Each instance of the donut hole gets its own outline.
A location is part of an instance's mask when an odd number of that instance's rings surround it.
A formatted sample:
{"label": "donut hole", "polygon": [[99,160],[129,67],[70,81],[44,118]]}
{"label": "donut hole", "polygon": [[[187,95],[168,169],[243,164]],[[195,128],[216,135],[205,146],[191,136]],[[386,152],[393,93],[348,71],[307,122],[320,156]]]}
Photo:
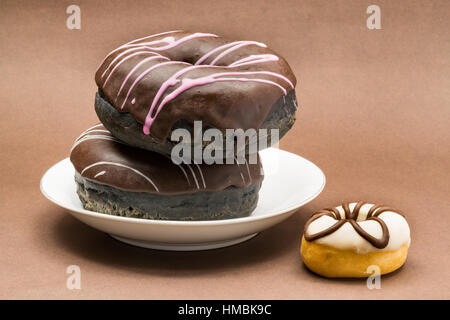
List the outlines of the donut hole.
{"label": "donut hole", "polygon": [[366,221],[369,218],[368,214],[370,210],[374,205],[370,203],[361,202],[359,207],[357,202],[347,203],[345,208],[344,205],[339,206],[334,209],[339,212],[337,220],[342,220],[360,222]]}
{"label": "donut hole", "polygon": [[183,57],[180,61],[187,63],[191,65],[194,65],[196,61],[195,57],[193,57],[185,56],[187,57]]}
{"label": "donut hole", "polygon": [[187,52],[180,52],[174,53],[170,52],[166,52],[162,54],[172,61],[176,61],[186,63],[193,66],[198,59],[198,57]]}

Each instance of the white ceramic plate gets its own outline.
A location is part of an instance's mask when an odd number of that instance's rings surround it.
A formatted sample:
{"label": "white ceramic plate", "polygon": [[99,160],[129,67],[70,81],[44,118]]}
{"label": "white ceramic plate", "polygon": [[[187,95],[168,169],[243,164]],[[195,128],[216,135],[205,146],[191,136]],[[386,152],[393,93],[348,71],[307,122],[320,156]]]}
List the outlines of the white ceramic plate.
{"label": "white ceramic plate", "polygon": [[155,249],[183,251],[213,249],[233,245],[248,240],[260,232],[284,220],[294,213],[298,208],[309,202],[319,195],[325,184],[325,177],[322,171],[311,162],[297,155],[278,149],[270,148],[260,152],[265,176],[259,195],[259,202],[254,212],[248,217],[224,220],[202,221],[192,221],[152,220],[114,216],[90,211],[84,209],[76,193],[76,185],[74,181],[74,168],[69,159],[65,159],[52,166],[43,176],[41,180],[41,191],[50,201],[67,210],[76,218],[94,228],[107,233],[116,239],[132,245]]}

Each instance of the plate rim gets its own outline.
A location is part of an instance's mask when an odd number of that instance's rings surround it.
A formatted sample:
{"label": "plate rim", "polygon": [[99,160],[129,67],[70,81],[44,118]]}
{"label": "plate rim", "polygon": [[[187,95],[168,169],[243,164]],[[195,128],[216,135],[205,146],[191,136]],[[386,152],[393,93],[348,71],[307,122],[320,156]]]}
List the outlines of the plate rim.
{"label": "plate rim", "polygon": [[75,209],[62,204],[48,194],[46,192],[43,187],[43,182],[48,173],[56,166],[65,161],[70,160],[69,157],[64,158],[53,165],[45,171],[40,180],[40,190],[43,195],[54,204],[71,212],[76,212],[80,214],[102,219],[117,221],[128,223],[173,226],[188,226],[192,227],[217,225],[218,226],[238,224],[259,221],[269,219],[277,216],[281,216],[305,205],[313,200],[321,194],[326,184],[326,177],[323,171],[315,164],[311,161],[297,154],[281,149],[271,147],[270,149],[279,150],[275,152],[281,152],[296,156],[313,166],[320,172],[323,179],[322,184],[316,193],[297,204],[288,207],[280,211],[261,216],[251,216],[229,219],[213,220],[191,221],[165,220],[157,220],[126,217],[110,215],[85,209]]}

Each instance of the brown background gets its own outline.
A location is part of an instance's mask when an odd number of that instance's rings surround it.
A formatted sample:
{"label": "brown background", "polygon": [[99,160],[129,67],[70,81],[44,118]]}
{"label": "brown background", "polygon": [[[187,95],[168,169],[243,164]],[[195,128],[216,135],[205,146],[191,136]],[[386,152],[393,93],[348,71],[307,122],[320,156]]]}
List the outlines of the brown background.
{"label": "brown background", "polygon": [[[450,91],[450,22],[450,1],[126,1],[2,1],[0,5],[0,109],[0,178],[0,298],[292,298],[450,298]],[[74,139],[82,131],[97,121],[93,106],[95,87],[94,72],[104,55],[118,45],[139,37],[172,29],[182,29],[216,33],[233,38],[266,42],[288,60],[298,79],[298,96],[301,107],[296,125],[281,142],[281,147],[314,161],[327,175],[327,186],[320,196],[283,223],[238,246],[203,252],[181,253],[147,250],[128,246],[82,224],[45,199],[39,192],[39,177],[53,164],[66,157]],[[306,218],[316,209],[360,199],[396,206],[406,212],[412,231],[412,245],[406,265],[398,272],[382,278],[382,290],[368,290],[364,280],[327,280],[311,274],[303,267],[299,254],[299,241]],[[367,30],[365,9],[371,4],[379,4],[382,11],[382,30]],[[82,30],[66,29],[66,6],[75,2],[81,6]],[[65,286],[67,265],[80,265],[82,274],[82,289],[70,291]]]}

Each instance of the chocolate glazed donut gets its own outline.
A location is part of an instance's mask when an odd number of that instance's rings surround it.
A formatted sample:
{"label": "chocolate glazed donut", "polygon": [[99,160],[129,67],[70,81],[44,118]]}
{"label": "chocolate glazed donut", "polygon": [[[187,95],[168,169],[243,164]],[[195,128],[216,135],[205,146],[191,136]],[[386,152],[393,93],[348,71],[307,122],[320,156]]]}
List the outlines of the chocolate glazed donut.
{"label": "chocolate glazed donut", "polygon": [[227,219],[248,216],[256,207],[258,200],[258,193],[264,178],[260,161],[255,164],[248,163],[227,165],[183,164],[176,165],[168,158],[160,154],[146,150],[132,147],[115,138],[103,125],[99,124],[84,131],[75,141],[70,154],[70,159],[75,169],[75,179],[77,186],[77,193],[85,209],[108,214],[135,218],[177,220],[202,220]]}
{"label": "chocolate glazed donut", "polygon": [[[264,44],[254,41],[233,41],[208,33],[193,33],[178,31],[171,31],[135,40],[119,47],[108,54],[96,72],[95,80],[99,88],[95,101],[95,108],[98,116],[104,125],[118,138],[132,145],[169,155],[175,142],[170,141],[171,132],[178,128],[185,128],[192,133],[194,121],[201,120],[204,130],[208,128],[227,129],[279,129],[279,139],[293,126],[297,106],[295,91],[296,79],[286,61]],[[267,147],[275,142],[268,138]],[[231,137],[224,136],[224,145],[226,140]]]}

